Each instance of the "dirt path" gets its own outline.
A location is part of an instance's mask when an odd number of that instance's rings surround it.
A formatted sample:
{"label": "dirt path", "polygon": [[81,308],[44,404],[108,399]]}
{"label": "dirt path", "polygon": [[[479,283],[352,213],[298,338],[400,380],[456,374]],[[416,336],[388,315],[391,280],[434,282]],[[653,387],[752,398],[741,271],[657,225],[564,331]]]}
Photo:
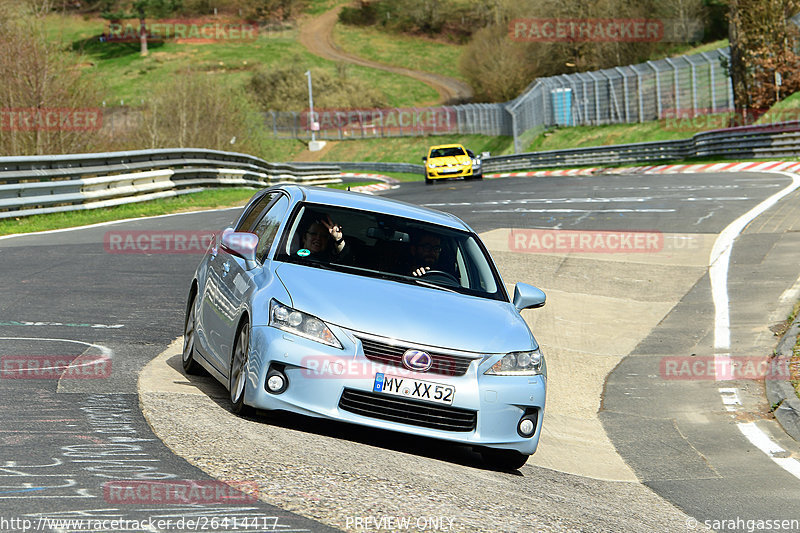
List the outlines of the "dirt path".
{"label": "dirt path", "polygon": [[432,87],[439,93],[441,100],[437,103],[449,104],[462,103],[472,98],[472,89],[465,83],[445,76],[382,64],[347,53],[340,49],[335,43],[333,37],[333,29],[338,19],[339,12],[343,6],[338,6],[317,17],[308,19],[302,23],[300,27],[299,40],[311,53],[333,61],[344,62],[377,69],[408,76]]}

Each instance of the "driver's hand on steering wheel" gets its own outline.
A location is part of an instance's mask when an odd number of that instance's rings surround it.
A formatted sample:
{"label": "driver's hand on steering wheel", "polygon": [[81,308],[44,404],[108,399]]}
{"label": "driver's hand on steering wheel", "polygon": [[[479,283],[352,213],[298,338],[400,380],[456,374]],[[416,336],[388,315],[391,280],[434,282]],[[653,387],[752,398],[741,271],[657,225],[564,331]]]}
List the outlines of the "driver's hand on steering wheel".
{"label": "driver's hand on steering wheel", "polygon": [[412,276],[419,277],[420,277],[424,276],[427,271],[431,270],[430,267],[419,267],[412,272]]}

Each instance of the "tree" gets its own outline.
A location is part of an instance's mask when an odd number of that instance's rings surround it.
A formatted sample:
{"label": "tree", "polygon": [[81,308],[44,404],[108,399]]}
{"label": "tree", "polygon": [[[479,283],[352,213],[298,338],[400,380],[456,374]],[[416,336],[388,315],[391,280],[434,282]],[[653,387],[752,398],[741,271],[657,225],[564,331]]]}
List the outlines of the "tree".
{"label": "tree", "polygon": [[108,20],[115,21],[130,18],[134,18],[139,20],[140,55],[144,56],[148,55],[146,20],[149,17],[161,17],[173,13],[182,8],[182,0],[103,0],[103,6],[102,17]]}
{"label": "tree", "polygon": [[729,15],[729,31],[731,54],[729,69],[732,80],[736,113],[744,123],[749,123],[778,99],[779,91],[775,81],[777,72],[783,80],[779,90],[786,96],[800,89],[800,56],[794,52],[798,39],[798,30],[789,19],[800,11],[800,0],[731,0]]}
{"label": "tree", "polygon": [[[102,120],[98,123],[100,112],[97,106],[101,99],[97,84],[92,83],[91,77],[83,76],[79,65],[82,59],[60,49],[60,45],[48,41],[45,29],[38,15],[18,17],[4,14],[0,5],[0,108],[0,155],[36,155],[90,151],[97,141]],[[91,124],[72,121],[70,117],[87,117],[90,113],[95,120]]]}

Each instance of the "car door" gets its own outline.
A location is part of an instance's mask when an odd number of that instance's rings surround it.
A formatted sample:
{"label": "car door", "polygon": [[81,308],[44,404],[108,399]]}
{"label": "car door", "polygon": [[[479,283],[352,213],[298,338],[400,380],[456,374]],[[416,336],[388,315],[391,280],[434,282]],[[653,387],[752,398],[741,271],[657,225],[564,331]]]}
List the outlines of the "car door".
{"label": "car door", "polygon": [[[231,337],[235,335],[236,321],[241,301],[242,294],[237,295],[237,290],[244,290],[246,279],[238,269],[231,275],[231,270],[237,264],[233,256],[221,244],[221,231],[216,235],[208,257],[199,310],[203,327],[198,336],[203,335],[200,340],[204,351],[215,368],[223,374],[227,376]],[[236,231],[251,231],[263,214],[280,195],[278,191],[266,193],[254,201],[243,214],[235,228]]]}

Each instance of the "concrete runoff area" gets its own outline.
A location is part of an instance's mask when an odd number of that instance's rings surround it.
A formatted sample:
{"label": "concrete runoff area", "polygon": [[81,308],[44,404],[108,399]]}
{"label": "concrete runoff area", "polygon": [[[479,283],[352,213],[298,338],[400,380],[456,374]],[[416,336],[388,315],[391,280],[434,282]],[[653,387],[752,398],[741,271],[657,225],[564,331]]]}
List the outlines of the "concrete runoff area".
{"label": "concrete runoff area", "polygon": [[608,439],[598,416],[606,376],[632,351],[704,275],[714,235],[694,234],[692,247],[648,253],[534,253],[509,251],[509,229],[497,229],[480,235],[495,258],[510,292],[517,281],[535,284],[549,294],[546,307],[522,312],[543,347],[548,366],[548,396],[540,447],[516,476],[482,469],[478,456],[444,443],[432,452],[409,437],[393,433],[377,446],[368,438],[352,437],[353,426],[316,421],[263,413],[254,419],[240,419],[229,412],[227,390],[210,377],[186,377],[180,370],[181,338],[147,366],[140,375],[139,392],[143,412],[158,436],[176,453],[214,477],[257,480],[262,484],[261,496],[265,501],[333,526],[353,529],[347,518],[381,510],[380,514],[454,517],[453,531],[518,531],[528,529],[533,521],[537,531],[584,529],[591,522],[592,529],[638,531],[685,529],[689,517],[642,485]]}

